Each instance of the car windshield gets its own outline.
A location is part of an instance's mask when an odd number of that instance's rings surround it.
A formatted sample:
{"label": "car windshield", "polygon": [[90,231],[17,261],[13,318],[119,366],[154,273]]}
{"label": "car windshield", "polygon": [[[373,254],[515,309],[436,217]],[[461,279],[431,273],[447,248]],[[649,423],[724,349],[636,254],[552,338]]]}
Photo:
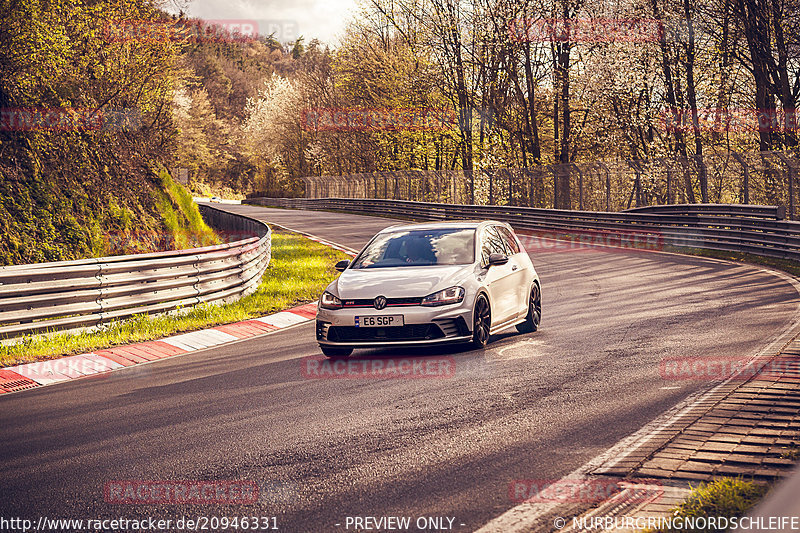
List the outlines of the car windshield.
{"label": "car windshield", "polygon": [[350,268],[357,269],[411,266],[447,265],[471,264],[474,260],[474,244],[475,228],[448,228],[446,229],[426,229],[397,231],[378,235],[354,261]]}

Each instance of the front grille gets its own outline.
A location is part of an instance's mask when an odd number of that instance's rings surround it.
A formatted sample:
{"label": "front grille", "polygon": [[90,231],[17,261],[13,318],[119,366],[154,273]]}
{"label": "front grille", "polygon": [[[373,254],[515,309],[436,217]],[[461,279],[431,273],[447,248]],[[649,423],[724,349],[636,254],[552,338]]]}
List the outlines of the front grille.
{"label": "front grille", "polygon": [[316,339],[324,340],[327,336],[327,332],[331,322],[325,322],[318,320],[316,322]]}
{"label": "front grille", "polygon": [[327,332],[327,340],[334,342],[391,341],[415,341],[439,339],[445,336],[441,329],[435,324],[414,324],[410,325],[380,328],[368,328],[349,326],[329,326]]}
{"label": "front grille", "polygon": [[434,322],[443,332],[446,337],[459,337],[468,336],[470,333],[465,320],[462,316],[452,319],[435,319]]}
{"label": "front grille", "polygon": [[[422,298],[387,298],[387,307],[397,307],[421,305]],[[369,307],[370,308],[374,307],[374,299],[347,299],[342,301],[345,308]]]}
{"label": "front grille", "polygon": [[455,319],[447,319],[443,320],[437,320],[436,323],[442,330],[445,335],[451,337],[458,336],[459,332],[458,324]]}

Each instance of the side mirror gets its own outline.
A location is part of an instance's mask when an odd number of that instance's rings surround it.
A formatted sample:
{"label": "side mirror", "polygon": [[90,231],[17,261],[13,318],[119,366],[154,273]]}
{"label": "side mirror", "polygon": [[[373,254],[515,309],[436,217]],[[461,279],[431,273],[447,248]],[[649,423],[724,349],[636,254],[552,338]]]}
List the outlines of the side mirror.
{"label": "side mirror", "polygon": [[495,265],[495,266],[499,265],[503,265],[507,263],[509,259],[506,255],[499,253],[493,253],[489,255],[489,260],[488,262],[489,266]]}
{"label": "side mirror", "polygon": [[334,267],[337,271],[342,272],[350,265],[350,261],[346,260],[342,260],[342,261],[337,262]]}

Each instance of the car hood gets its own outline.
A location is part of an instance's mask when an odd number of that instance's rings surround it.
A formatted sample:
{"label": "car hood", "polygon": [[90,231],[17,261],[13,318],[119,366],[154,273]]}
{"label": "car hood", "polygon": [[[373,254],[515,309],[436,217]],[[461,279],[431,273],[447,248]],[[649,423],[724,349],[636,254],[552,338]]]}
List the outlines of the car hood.
{"label": "car hood", "polygon": [[440,290],[456,285],[460,285],[473,269],[473,265],[457,265],[453,266],[434,266],[362,269],[354,270],[348,269],[332,284],[341,299],[351,299],[374,298],[380,294],[390,298],[413,297],[423,297]]}

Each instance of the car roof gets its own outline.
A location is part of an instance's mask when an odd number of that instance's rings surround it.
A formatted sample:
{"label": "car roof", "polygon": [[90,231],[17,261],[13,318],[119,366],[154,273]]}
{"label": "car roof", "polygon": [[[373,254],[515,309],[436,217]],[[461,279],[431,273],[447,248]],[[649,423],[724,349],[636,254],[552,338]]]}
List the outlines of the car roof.
{"label": "car roof", "polygon": [[428,222],[408,224],[403,224],[387,227],[379,233],[409,230],[442,229],[476,229],[485,224],[493,224],[506,225],[500,222],[489,220],[480,221],[478,220],[466,220],[462,221],[444,221]]}

